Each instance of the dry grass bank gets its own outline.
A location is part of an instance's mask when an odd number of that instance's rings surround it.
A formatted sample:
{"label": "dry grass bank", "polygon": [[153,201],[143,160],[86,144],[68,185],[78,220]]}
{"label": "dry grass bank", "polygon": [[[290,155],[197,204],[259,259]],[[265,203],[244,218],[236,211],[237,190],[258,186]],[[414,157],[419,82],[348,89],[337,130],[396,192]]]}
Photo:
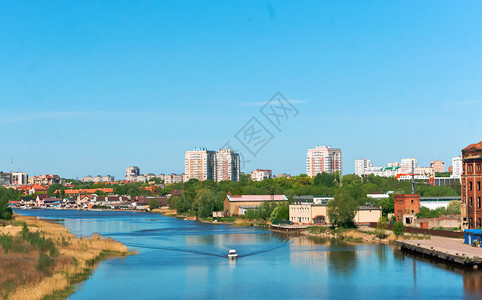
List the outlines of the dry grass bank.
{"label": "dry grass bank", "polygon": [[[56,297],[65,298],[74,291],[74,284],[79,282],[88,277],[98,261],[108,255],[128,255],[127,247],[121,243],[95,235],[89,238],[77,238],[64,227],[59,224],[30,217],[15,215],[11,226],[0,227],[0,235],[7,239],[6,235],[11,237],[10,249],[6,246],[8,253],[5,249],[0,249],[0,291],[2,296],[11,299],[41,299],[56,292]],[[39,234],[33,235],[32,239],[26,238],[22,234],[23,223],[27,223],[28,232]],[[45,244],[48,248],[46,251]]]}
{"label": "dry grass bank", "polygon": [[164,215],[165,216],[177,216],[177,211],[174,209],[164,209],[158,208],[151,211],[154,213],[160,213]]}

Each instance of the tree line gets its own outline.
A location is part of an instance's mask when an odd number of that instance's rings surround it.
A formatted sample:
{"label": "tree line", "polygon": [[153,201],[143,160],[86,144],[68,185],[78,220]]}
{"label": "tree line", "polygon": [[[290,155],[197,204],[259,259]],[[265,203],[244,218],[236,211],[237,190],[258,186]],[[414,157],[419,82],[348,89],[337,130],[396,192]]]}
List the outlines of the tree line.
{"label": "tree line", "polygon": [[[338,203],[343,206],[360,206],[368,203],[381,206],[384,216],[393,211],[393,196],[379,201],[367,197],[366,194],[377,193],[385,193],[389,191],[396,193],[411,193],[411,185],[410,181],[399,181],[394,177],[383,177],[372,175],[362,177],[352,174],[341,176],[337,173],[333,174],[321,173],[312,178],[304,174],[288,178],[284,177],[266,179],[262,181],[253,181],[249,174],[242,174],[238,182],[227,181],[215,182],[211,180],[199,181],[193,178],[187,182],[169,184],[163,187],[157,187],[152,191],[146,190],[147,183],[114,184],[114,185],[86,183],[73,180],[68,181],[77,189],[82,188],[99,189],[105,187],[113,188],[114,195],[149,196],[165,195],[177,190],[182,191],[181,195],[170,197],[169,206],[175,209],[180,213],[192,212],[199,217],[210,217],[213,211],[223,211],[223,202],[226,195],[229,191],[234,195],[245,195],[249,194],[266,195],[285,194],[292,203],[294,195],[335,196],[335,201],[330,202],[332,206]],[[446,186],[432,186],[418,180],[414,191],[422,196],[460,196],[460,185]],[[56,197],[63,197],[66,188],[60,185],[53,185],[48,188],[49,195]],[[19,200],[23,195],[15,191],[3,197],[8,200]],[[256,212],[266,217],[267,212]],[[274,212],[274,207],[270,213]]]}

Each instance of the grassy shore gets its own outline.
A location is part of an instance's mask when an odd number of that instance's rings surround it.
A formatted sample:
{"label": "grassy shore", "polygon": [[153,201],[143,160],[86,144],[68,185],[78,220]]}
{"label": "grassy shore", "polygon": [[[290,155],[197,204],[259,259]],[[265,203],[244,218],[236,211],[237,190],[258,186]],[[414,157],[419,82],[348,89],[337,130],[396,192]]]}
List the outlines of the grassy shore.
{"label": "grassy shore", "polygon": [[430,236],[425,234],[418,234],[404,233],[398,236],[395,235],[392,231],[388,230],[383,231],[383,233],[378,232],[372,228],[352,228],[348,229],[342,228],[333,229],[328,227],[314,226],[312,227],[308,227],[305,231],[301,232],[306,235],[327,238],[335,238],[344,240],[348,242],[372,244],[392,244],[396,240],[413,240],[430,239]]}
{"label": "grassy shore", "polygon": [[96,235],[90,237],[78,238],[72,234],[63,226],[57,223],[30,217],[15,215],[12,221],[4,222],[0,228],[0,240],[1,244],[0,255],[0,292],[3,298],[14,299],[58,299],[66,298],[75,291],[76,285],[88,278],[99,261],[108,257],[117,256],[124,256],[129,254],[126,246],[119,242]]}

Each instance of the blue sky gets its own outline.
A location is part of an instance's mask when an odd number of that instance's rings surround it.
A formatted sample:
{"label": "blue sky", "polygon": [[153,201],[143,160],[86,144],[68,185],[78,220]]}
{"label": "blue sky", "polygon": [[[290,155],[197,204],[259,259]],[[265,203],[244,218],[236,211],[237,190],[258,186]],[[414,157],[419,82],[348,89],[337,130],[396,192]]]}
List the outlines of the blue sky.
{"label": "blue sky", "polygon": [[[123,177],[127,165],[138,165],[142,172],[162,173],[183,172],[185,151],[200,145],[215,150],[228,141],[235,141],[234,135],[252,117],[258,118],[275,137],[254,157],[240,146],[248,161],[242,171],[249,172],[256,168],[271,168],[276,173],[304,174],[306,149],[324,144],[342,148],[344,173],[353,173],[355,158],[369,158],[378,166],[406,157],[415,157],[426,167],[431,160],[444,160],[447,167],[464,146],[481,140],[482,78],[482,3],[478,1],[241,1],[0,1],[0,170],[10,170],[10,157],[14,158],[14,168],[33,175],[53,173],[70,178],[101,174]],[[258,111],[278,90],[291,101],[300,113],[285,123],[280,133]]]}

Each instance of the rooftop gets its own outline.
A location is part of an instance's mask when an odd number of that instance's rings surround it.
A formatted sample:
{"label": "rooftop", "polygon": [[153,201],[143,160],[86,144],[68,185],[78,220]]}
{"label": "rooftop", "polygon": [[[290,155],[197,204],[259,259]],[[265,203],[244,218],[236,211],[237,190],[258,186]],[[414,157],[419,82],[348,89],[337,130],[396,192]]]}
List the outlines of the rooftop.
{"label": "rooftop", "polygon": [[227,197],[228,198],[230,202],[250,202],[269,201],[286,201],[289,199],[284,195],[232,195],[228,194]]}

